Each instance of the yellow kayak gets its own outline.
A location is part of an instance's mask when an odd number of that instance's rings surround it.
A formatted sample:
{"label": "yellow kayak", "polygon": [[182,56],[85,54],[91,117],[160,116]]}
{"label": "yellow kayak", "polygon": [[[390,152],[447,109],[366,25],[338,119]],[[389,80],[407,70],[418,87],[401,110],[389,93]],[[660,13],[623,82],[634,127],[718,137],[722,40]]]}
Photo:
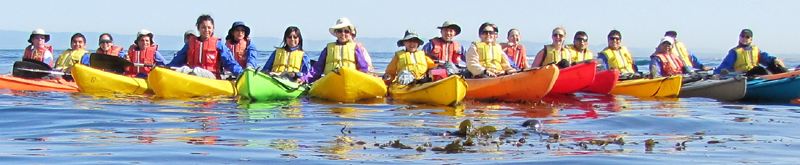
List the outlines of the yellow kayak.
{"label": "yellow kayak", "polygon": [[619,81],[615,87],[611,90],[610,94],[623,95],[628,95],[638,97],[674,97],[678,95],[682,86],[682,76],[672,76],[668,77],[662,77],[654,79],[639,79],[633,80]]}
{"label": "yellow kayak", "polygon": [[156,96],[164,98],[187,98],[203,96],[236,95],[236,91],[232,82],[232,81],[212,79],[182,73],[165,68],[159,67],[155,67],[150,73],[148,77],[148,81]]}
{"label": "yellow kayak", "polygon": [[387,87],[383,81],[383,80],[370,74],[364,73],[354,69],[346,68],[339,68],[338,73],[332,72],[326,75],[314,82],[309,93],[311,96],[331,100],[343,102],[352,102],[360,100],[385,96],[387,92]]}
{"label": "yellow kayak", "polygon": [[397,100],[419,103],[425,103],[437,105],[446,105],[455,106],[465,97],[468,84],[461,76],[451,76],[449,77],[435,82],[423,83],[425,84],[406,86],[408,85],[393,84],[389,90],[393,98]]}
{"label": "yellow kayak", "polygon": [[72,69],[72,74],[75,81],[83,93],[113,93],[136,94],[151,94],[154,92],[150,89],[146,80],[141,78],[134,78],[94,68],[80,64],[75,64]]}

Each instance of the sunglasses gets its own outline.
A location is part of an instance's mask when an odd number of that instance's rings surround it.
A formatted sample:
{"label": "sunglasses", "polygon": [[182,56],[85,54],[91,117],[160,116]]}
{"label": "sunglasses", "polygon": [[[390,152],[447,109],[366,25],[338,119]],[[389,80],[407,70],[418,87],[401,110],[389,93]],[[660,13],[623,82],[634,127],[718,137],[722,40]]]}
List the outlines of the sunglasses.
{"label": "sunglasses", "polygon": [[100,41],[98,42],[102,44],[105,43],[111,43],[114,41],[107,40],[105,41]]}
{"label": "sunglasses", "polygon": [[499,34],[497,32],[493,31],[482,31],[481,34],[488,34],[486,35],[493,34]]}
{"label": "sunglasses", "polygon": [[336,29],[335,32],[336,33],[351,33],[351,30]]}
{"label": "sunglasses", "polygon": [[744,35],[740,35],[741,38],[752,38],[752,36]]}
{"label": "sunglasses", "polygon": [[610,37],[609,40],[621,40],[621,38],[619,37]]}
{"label": "sunglasses", "polygon": [[562,37],[565,35],[563,34],[555,33],[551,35],[554,37]]}
{"label": "sunglasses", "polygon": [[44,39],[47,37],[40,35],[36,35],[32,38],[35,39]]}
{"label": "sunglasses", "polygon": [[286,37],[288,39],[297,39],[301,38],[297,35],[291,35]]}
{"label": "sunglasses", "polygon": [[575,41],[588,41],[588,38],[578,37],[574,38]]}

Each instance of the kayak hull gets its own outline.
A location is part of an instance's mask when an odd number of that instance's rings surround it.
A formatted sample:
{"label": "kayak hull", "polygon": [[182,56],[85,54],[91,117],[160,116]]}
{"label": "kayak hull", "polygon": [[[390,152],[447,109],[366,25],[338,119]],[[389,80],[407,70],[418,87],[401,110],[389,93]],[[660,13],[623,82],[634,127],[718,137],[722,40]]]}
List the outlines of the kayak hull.
{"label": "kayak hull", "polygon": [[611,91],[616,85],[620,76],[620,71],[616,69],[611,69],[609,70],[605,70],[596,72],[595,78],[592,84],[585,88],[581,90],[583,91],[592,93],[603,94],[609,94]]}
{"label": "kayak hull", "polygon": [[383,80],[375,76],[350,68],[339,68],[338,73],[332,72],[324,76],[315,82],[311,87],[309,94],[311,96],[341,102],[352,102],[365,99],[382,97],[386,95],[387,91],[387,87]]}
{"label": "kayak hull", "polygon": [[554,65],[549,65],[538,69],[530,70],[503,76],[489,78],[475,79],[465,79],[469,87],[467,90],[466,98],[485,99],[496,99],[504,101],[529,101],[536,102],[541,100],[552,88],[559,74],[559,69]]}
{"label": "kayak hull", "polygon": [[446,105],[455,106],[466,96],[467,86],[468,86],[465,80],[460,76],[450,76],[450,77],[434,82],[430,82],[422,84],[409,86],[396,84],[392,85],[389,90],[393,99],[409,102],[437,105]]}
{"label": "kayak hull", "polygon": [[155,67],[150,73],[148,77],[148,82],[151,86],[155,95],[164,98],[188,98],[204,96],[218,96],[222,95],[231,96],[236,95],[236,91],[233,85],[230,81],[205,78],[178,72],[168,69],[160,67]]}
{"label": "kayak hull", "polygon": [[137,94],[153,94],[146,79],[140,78],[134,78],[113,73],[94,68],[80,64],[75,64],[72,69],[72,74],[75,81],[83,93],[114,93]]}
{"label": "kayak hull", "polygon": [[39,79],[27,79],[11,76],[13,75],[0,75],[0,89],[20,90],[33,91],[47,91],[70,92],[78,92],[80,91],[76,83],[67,81],[61,78],[51,80]]}
{"label": "kayak hull", "polygon": [[774,80],[767,80],[763,79],[755,80],[747,82],[747,87],[745,96],[740,101],[755,102],[763,102],[786,103],[790,103],[794,99],[800,97],[800,77],[789,77],[787,78],[782,78]]}
{"label": "kayak hull", "polygon": [[669,77],[662,77],[654,79],[641,79],[621,81],[617,83],[615,87],[611,90],[610,94],[621,95],[628,95],[638,97],[675,97],[680,93],[680,89],[682,85],[682,76],[671,76]]}
{"label": "kayak hull", "polygon": [[236,82],[236,88],[239,93],[239,95],[242,99],[254,101],[279,100],[287,100],[296,98],[305,93],[308,89],[300,84],[283,78],[276,78],[266,74],[248,68],[240,75]]}
{"label": "kayak hull", "polygon": [[720,101],[730,102],[738,100],[745,96],[747,89],[747,82],[746,78],[742,77],[737,77],[721,80],[703,80],[684,84],[681,88],[680,94],[677,96],[682,98],[697,97],[711,98]]}
{"label": "kayak hull", "polygon": [[597,62],[593,60],[586,63],[581,63],[559,70],[558,78],[549,93],[572,93],[587,87],[593,83],[595,79]]}

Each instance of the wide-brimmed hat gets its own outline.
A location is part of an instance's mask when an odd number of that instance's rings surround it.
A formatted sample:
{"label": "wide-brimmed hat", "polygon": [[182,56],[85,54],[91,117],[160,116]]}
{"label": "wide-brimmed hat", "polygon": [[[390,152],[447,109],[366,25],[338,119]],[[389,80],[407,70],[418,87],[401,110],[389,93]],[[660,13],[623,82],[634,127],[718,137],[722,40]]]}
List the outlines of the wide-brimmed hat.
{"label": "wide-brimmed hat", "polygon": [[436,28],[439,28],[437,29],[447,28],[451,28],[455,30],[456,31],[456,35],[459,35],[461,31],[461,29],[459,25],[452,21],[445,21],[442,26]]}
{"label": "wide-brimmed hat", "polygon": [[331,35],[336,36],[335,31],[335,30],[340,29],[347,27],[350,29],[352,34],[355,34],[355,27],[350,21],[348,18],[341,18],[337,20],[335,25],[329,28],[329,31]]}
{"label": "wide-brimmed hat", "polygon": [[241,21],[238,21],[233,23],[231,28],[229,29],[228,34],[226,37],[227,40],[233,39],[233,33],[235,29],[237,26],[241,26],[245,28],[245,38],[248,38],[250,33],[250,29],[249,27],[245,25],[245,23]]}
{"label": "wide-brimmed hat", "polygon": [[413,30],[409,29],[405,31],[404,39],[398,40],[397,44],[399,48],[400,47],[404,46],[404,45],[403,41],[410,40],[415,40],[420,44],[418,45],[423,45],[424,43],[424,41],[418,37],[417,33]]}
{"label": "wide-brimmed hat", "polygon": [[43,29],[37,29],[33,30],[30,36],[29,37],[29,38],[28,42],[31,43],[33,42],[31,41],[34,35],[41,35],[45,37],[45,42],[49,42],[50,38],[50,35],[46,33]]}
{"label": "wide-brimmed hat", "polygon": [[199,37],[198,32],[194,30],[189,30],[185,32],[184,35],[184,36],[188,35],[192,35],[196,37]]}
{"label": "wide-brimmed hat", "polygon": [[135,45],[139,38],[139,37],[143,35],[149,36],[151,40],[151,43],[155,43],[153,39],[154,36],[152,32],[146,29],[143,29],[138,32],[137,33],[136,37],[134,41],[134,43]]}

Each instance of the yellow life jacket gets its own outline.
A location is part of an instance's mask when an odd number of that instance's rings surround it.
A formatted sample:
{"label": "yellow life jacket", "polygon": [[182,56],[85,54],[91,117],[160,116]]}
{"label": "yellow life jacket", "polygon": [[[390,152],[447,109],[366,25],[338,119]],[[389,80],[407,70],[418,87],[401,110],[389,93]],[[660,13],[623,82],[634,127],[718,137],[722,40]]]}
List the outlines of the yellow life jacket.
{"label": "yellow life jacket", "polygon": [[622,46],[617,50],[612,50],[608,48],[604,49],[602,52],[606,56],[609,69],[610,68],[618,69],[623,73],[633,73],[635,72],[633,64],[633,60],[632,56],[628,50],[626,46]]}
{"label": "yellow life jacket", "polygon": [[584,51],[579,51],[573,46],[575,45],[565,45],[566,49],[569,51],[572,56],[571,58],[571,62],[578,62],[582,61],[591,60],[595,58],[595,56],[593,52],[592,52],[587,48],[584,49]]}
{"label": "yellow life jacket", "polygon": [[[553,63],[557,63],[563,59],[571,60],[572,58],[571,51],[569,51],[565,48],[562,47],[561,50],[556,50],[554,49],[556,48],[551,45],[545,45],[544,48],[545,52],[545,56],[542,62],[541,61],[541,66],[544,66]],[[575,61],[571,61],[569,62],[573,62]]]}
{"label": "yellow life jacket", "polygon": [[685,66],[694,67],[692,62],[691,61],[690,54],[683,43],[681,42],[676,42],[674,52],[675,50],[677,54],[680,55],[681,59]]}
{"label": "yellow life jacket", "polygon": [[88,51],[83,49],[79,50],[75,50],[69,49],[71,50],[64,51],[58,58],[56,62],[55,67],[54,69],[59,70],[66,69],[71,67],[75,64],[80,62],[83,56],[91,52]]}
{"label": "yellow life jacket", "polygon": [[291,52],[287,52],[284,48],[279,48],[275,50],[275,55],[274,60],[272,66],[272,72],[300,72],[302,66],[302,62],[305,52],[301,50],[296,50]]}
{"label": "yellow life jacket", "polygon": [[760,55],[760,50],[755,45],[751,46],[751,50],[748,51],[741,47],[738,47],[734,48],[735,52],[736,52],[737,56],[736,60],[734,64],[734,70],[737,72],[746,72],[759,65],[758,64]]}
{"label": "yellow life jacket", "polygon": [[344,67],[348,68],[357,69],[357,65],[355,61],[356,57],[355,56],[355,52],[356,44],[352,42],[349,42],[344,45],[337,45],[335,41],[327,44],[327,55],[325,67],[324,72],[326,74],[330,73],[334,68],[340,67],[344,68]]}
{"label": "yellow life jacket", "polygon": [[403,70],[407,70],[414,74],[415,78],[419,79],[420,78],[424,77],[427,70],[428,69],[426,55],[424,51],[418,50],[412,53],[404,50],[402,50],[395,53],[398,59],[397,64],[397,69],[398,73]]}
{"label": "yellow life jacket", "polygon": [[479,62],[480,61],[483,67],[487,68],[491,68],[499,71],[503,71],[502,65],[502,61],[506,58],[503,52],[502,48],[499,44],[495,44],[489,45],[484,42],[473,42],[477,48],[477,52],[480,58]]}

